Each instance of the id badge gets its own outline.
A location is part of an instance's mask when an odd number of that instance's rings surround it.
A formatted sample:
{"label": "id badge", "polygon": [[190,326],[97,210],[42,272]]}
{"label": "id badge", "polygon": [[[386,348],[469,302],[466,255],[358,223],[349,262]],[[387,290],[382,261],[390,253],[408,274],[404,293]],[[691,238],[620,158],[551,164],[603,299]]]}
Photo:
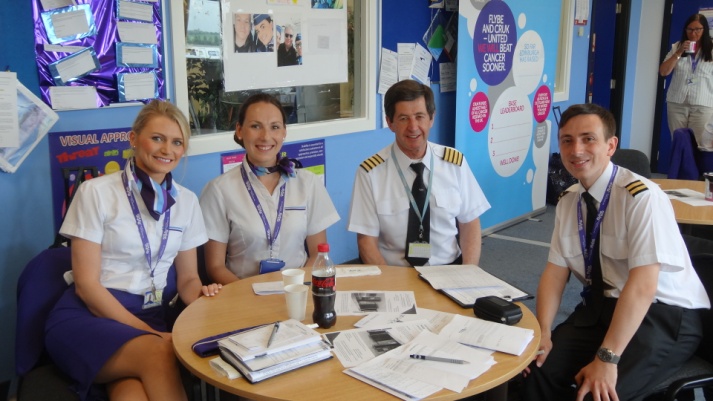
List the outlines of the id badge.
{"label": "id badge", "polygon": [[425,258],[430,259],[431,255],[431,247],[430,243],[424,242],[413,242],[409,244],[408,253],[408,257],[419,258]]}
{"label": "id badge", "polygon": [[697,84],[697,80],[694,78],[688,78],[687,80],[687,84],[689,85],[693,85]]}
{"label": "id badge", "polygon": [[144,297],[144,302],[142,306],[143,309],[147,309],[159,306],[161,306],[162,302],[162,294],[163,290],[150,289],[145,292]]}
{"label": "id badge", "polygon": [[260,261],[259,266],[259,274],[269,273],[281,270],[285,266],[285,262],[279,259],[273,258],[269,258]]}

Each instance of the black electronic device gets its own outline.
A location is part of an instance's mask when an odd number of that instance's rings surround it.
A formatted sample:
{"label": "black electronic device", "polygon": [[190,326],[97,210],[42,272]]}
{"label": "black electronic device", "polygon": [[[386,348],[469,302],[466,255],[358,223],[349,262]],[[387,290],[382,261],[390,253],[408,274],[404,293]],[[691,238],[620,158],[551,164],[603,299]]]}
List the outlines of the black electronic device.
{"label": "black electronic device", "polygon": [[518,323],[521,319],[523,314],[521,308],[517,305],[511,302],[496,296],[487,296],[476,299],[473,309],[476,316],[481,319],[512,325]]}

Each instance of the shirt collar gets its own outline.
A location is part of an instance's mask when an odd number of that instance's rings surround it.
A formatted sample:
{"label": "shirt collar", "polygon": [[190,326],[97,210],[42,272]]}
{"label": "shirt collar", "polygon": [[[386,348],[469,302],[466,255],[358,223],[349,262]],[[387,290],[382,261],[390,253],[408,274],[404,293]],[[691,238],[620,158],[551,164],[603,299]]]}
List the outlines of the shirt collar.
{"label": "shirt collar", "polygon": [[[609,182],[609,180],[613,172],[613,163],[610,161],[604,171],[591,187],[590,187],[588,191],[597,202],[601,202]],[[580,183],[580,194],[586,191]]]}
{"label": "shirt collar", "polygon": [[[397,162],[402,171],[409,171],[413,172],[409,166],[414,163],[418,162],[418,161],[411,159],[403,153],[396,143],[393,143],[392,145]],[[430,163],[433,153],[430,142],[427,142],[427,147],[426,152],[424,156],[420,161],[424,164],[427,170],[429,170]]]}

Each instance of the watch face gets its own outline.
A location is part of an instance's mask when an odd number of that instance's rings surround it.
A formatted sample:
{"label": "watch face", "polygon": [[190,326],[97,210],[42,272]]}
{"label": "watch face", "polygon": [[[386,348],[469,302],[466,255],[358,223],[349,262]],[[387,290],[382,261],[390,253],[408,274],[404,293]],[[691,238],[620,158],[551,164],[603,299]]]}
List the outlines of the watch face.
{"label": "watch face", "polygon": [[605,348],[600,348],[597,352],[597,354],[598,358],[604,362],[608,362],[610,363],[617,364],[619,361],[620,357],[615,354],[612,350]]}
{"label": "watch face", "polygon": [[598,356],[602,361],[606,362],[610,362],[612,358],[613,354],[610,350],[604,348],[600,348],[598,351]]}

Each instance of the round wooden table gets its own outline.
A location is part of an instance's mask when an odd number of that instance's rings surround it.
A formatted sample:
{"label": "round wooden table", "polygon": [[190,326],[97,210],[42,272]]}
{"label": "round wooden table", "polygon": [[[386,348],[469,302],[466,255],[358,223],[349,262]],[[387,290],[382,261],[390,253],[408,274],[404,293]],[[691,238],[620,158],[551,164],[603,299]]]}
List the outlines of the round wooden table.
{"label": "round wooden table", "polygon": [[[173,342],[178,359],[194,374],[204,381],[225,391],[255,400],[365,400],[394,399],[393,396],[343,373],[344,368],[336,357],[331,359],[253,384],[242,378],[231,380],[221,376],[210,367],[208,361],[214,357],[201,358],[192,351],[191,344],[206,337],[250,326],[288,319],[284,294],[257,296],[252,289],[252,283],[281,280],[280,272],[275,272],[238,281],[224,287],[217,297],[202,297],[187,307],[178,318],[173,329]],[[417,306],[447,312],[473,316],[473,309],[464,309],[419,278],[414,268],[381,266],[382,274],[377,276],[347,277],[337,279],[337,290],[362,290],[414,291]],[[496,352],[494,356],[497,363],[479,377],[470,381],[469,385],[461,394],[444,389],[427,398],[437,400],[456,400],[495,388],[517,375],[532,361],[539,345],[540,337],[539,326],[532,312],[520,303],[524,316],[517,326],[534,330],[534,338],[521,355],[517,356]],[[317,331],[326,332],[351,329],[360,316],[338,316],[337,323],[333,328]],[[306,323],[311,323],[312,301],[308,296]],[[306,268],[306,281],[310,276],[310,270]]]}

